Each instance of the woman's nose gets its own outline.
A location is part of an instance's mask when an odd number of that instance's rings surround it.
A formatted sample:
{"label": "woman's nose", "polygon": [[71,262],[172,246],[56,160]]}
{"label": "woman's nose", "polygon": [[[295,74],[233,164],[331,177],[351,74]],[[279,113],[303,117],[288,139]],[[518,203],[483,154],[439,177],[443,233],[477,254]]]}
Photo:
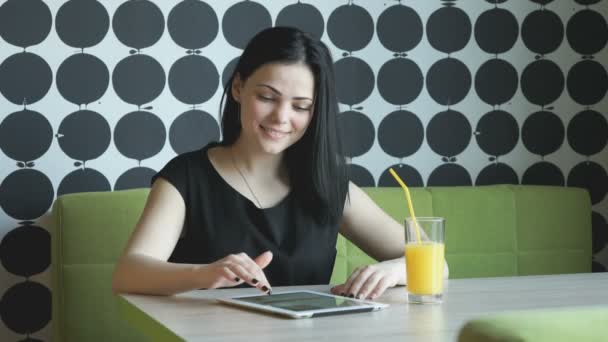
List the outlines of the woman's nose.
{"label": "woman's nose", "polygon": [[275,108],[273,115],[273,119],[277,122],[282,123],[287,123],[289,118],[290,112],[290,106],[285,104],[281,104]]}

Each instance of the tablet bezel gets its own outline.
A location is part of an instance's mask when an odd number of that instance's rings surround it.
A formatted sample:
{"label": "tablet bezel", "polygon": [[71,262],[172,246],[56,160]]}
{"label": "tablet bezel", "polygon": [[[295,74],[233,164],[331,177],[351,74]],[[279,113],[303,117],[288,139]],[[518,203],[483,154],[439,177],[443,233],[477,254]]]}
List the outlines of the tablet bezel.
{"label": "tablet bezel", "polygon": [[241,300],[243,298],[260,297],[260,294],[238,296],[227,298],[219,298],[218,301],[222,303],[228,304],[281,315],[293,318],[307,318],[338,314],[343,314],[361,312],[367,312],[380,310],[389,306],[388,304],[362,300],[309,290],[295,290],[291,291],[284,291],[273,293],[277,295],[281,294],[300,293],[304,292],[315,295],[336,298],[360,305],[332,308],[300,311],[295,311],[262,304],[253,303]]}

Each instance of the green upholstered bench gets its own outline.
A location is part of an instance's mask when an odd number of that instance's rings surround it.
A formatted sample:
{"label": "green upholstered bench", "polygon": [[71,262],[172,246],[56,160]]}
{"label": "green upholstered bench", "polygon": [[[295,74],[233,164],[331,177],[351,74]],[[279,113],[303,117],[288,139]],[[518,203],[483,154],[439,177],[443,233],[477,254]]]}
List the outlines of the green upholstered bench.
{"label": "green upholstered bench", "polygon": [[[417,216],[441,216],[446,218],[446,256],[450,269],[450,278],[591,272],[591,206],[588,192],[579,188],[497,185],[499,186],[412,188],[411,192]],[[53,304],[53,341],[140,341],[144,338],[122,321],[111,292],[111,277],[114,265],[144,205],[148,189],[123,191],[73,194],[59,197],[53,206],[52,249]],[[340,236],[337,245],[337,255],[331,283],[341,283],[355,267],[374,261]],[[366,192],[387,212],[400,222],[408,215],[402,190],[398,188],[366,188]]]}
{"label": "green upholstered bench", "polygon": [[498,314],[493,314],[475,319],[466,323],[459,333],[458,342],[537,342],[606,341],[608,337],[608,307],[577,307],[575,308],[564,308],[545,310],[514,311]]}

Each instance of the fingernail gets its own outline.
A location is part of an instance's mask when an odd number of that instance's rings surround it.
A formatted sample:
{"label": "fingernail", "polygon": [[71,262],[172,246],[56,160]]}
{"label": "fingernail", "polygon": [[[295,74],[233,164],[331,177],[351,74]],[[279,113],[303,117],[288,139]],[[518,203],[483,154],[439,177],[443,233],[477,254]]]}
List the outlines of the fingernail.
{"label": "fingernail", "polygon": [[239,282],[240,280],[240,278],[239,277],[235,277],[234,280],[235,282]]}
{"label": "fingernail", "polygon": [[265,285],[261,287],[261,290],[265,292],[269,291],[268,287],[266,287]]}
{"label": "fingernail", "polygon": [[252,282],[254,285],[258,283],[259,281],[257,279],[253,278],[252,281]]}

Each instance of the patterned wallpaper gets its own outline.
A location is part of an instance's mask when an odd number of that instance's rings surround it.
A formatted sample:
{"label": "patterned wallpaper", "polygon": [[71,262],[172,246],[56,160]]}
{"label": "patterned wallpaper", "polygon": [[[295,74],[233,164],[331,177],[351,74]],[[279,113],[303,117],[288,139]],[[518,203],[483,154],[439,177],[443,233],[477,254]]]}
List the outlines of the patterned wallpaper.
{"label": "patterned wallpaper", "polygon": [[38,219],[48,212],[57,195],[86,191],[105,191],[147,186],[151,175],[176,154],[191,150],[219,138],[218,111],[221,88],[248,39],[259,30],[276,24],[300,27],[325,41],[333,51],[342,113],[338,121],[346,128],[347,152],[354,181],[362,186],[395,186],[387,171],[392,165],[411,186],[509,184],[545,184],[588,188],[593,204],[593,271],[605,271],[608,264],[608,143],[607,4],[605,0],[418,1],[372,0],[251,1],[147,0],[0,0],[0,319],[0,340],[50,340],[51,290],[49,285],[50,233]]}

